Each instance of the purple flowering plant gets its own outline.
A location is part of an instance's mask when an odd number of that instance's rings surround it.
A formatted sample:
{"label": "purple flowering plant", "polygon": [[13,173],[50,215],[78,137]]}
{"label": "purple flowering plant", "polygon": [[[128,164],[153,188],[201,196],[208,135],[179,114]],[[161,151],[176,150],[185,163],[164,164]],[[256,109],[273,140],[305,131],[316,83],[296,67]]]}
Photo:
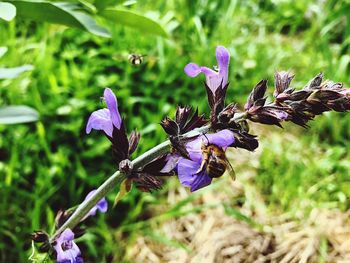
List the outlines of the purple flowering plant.
{"label": "purple flowering plant", "polygon": [[343,88],[342,84],[324,80],[322,73],[318,74],[303,89],[296,89],[290,86],[294,76],[289,72],[276,72],[273,99],[269,101],[266,95],[267,87],[267,80],[261,80],[252,90],[242,111],[233,101],[226,103],[226,92],[229,86],[228,78],[230,55],[228,50],[222,46],[217,46],[216,51],[217,67],[212,69],[192,63],[185,65],[184,72],[190,77],[196,77],[202,72],[205,76],[204,84],[210,109],[210,116],[206,117],[190,106],[177,106],[175,118],[166,117],[160,123],[169,139],[134,159],[130,158],[140,142],[140,133],[135,129],[128,135],[119,110],[116,96],[110,88],[105,88],[103,96],[107,108],[96,110],[90,115],[86,127],[87,135],[93,130],[102,131],[111,143],[113,159],[117,171],[99,187],[88,194],[84,201],[77,207],[63,211],[59,211],[56,218],[55,233],[51,236],[42,230],[36,231],[31,235],[34,242],[41,243],[39,251],[48,252],[60,262],[82,262],[81,252],[74,240],[84,233],[82,225],[84,220],[95,215],[97,211],[105,213],[108,206],[105,198],[106,194],[116,187],[120,189],[116,202],[129,192],[133,185],[141,191],[151,192],[160,189],[165,178],[176,175],[183,186],[188,187],[191,192],[196,191],[211,184],[213,180],[223,175],[231,166],[225,156],[225,152],[230,148],[242,148],[253,152],[259,145],[257,137],[249,132],[249,122],[254,122],[282,127],[282,122],[291,122],[307,129],[307,123],[316,116],[328,111],[344,112],[350,110],[350,88]]}

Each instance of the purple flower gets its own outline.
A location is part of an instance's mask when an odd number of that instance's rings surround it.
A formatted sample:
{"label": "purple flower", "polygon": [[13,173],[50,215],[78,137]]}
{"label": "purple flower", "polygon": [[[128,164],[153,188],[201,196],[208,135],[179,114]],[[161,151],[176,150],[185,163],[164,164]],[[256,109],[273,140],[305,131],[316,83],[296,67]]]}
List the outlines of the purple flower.
{"label": "purple flower", "polygon": [[75,244],[74,239],[74,234],[72,230],[68,228],[63,232],[61,234],[55,241],[54,249],[56,250],[57,254],[57,262],[60,263],[82,263],[83,261],[79,247]]}
{"label": "purple flower", "polygon": [[[91,216],[95,216],[98,209],[102,214],[103,213],[107,212],[108,206],[108,204],[105,198],[103,197],[89,212],[81,221],[85,220],[87,217]],[[89,200],[93,195],[96,191],[97,190],[92,190],[86,197],[83,203]]]}
{"label": "purple flower", "polygon": [[203,157],[201,147],[202,143],[209,144],[213,144],[225,150],[234,142],[234,135],[231,131],[227,130],[223,130],[216,133],[203,135],[199,137],[193,141],[186,144],[186,148],[189,153],[191,160],[185,159],[187,158],[180,157],[177,166],[177,171],[179,179],[182,185],[186,187],[190,187],[191,192],[195,191],[210,184],[212,180],[208,175],[205,170],[197,174],[196,174],[202,162]]}
{"label": "purple flower", "polygon": [[107,104],[107,108],[102,109],[95,111],[90,115],[86,128],[86,133],[89,134],[92,129],[99,130],[103,130],[108,136],[112,137],[113,131],[113,126],[120,130],[122,120],[118,110],[117,98],[111,89],[106,88],[104,92],[104,97],[103,97]]}
{"label": "purple flower", "polygon": [[191,77],[196,77],[200,73],[204,73],[206,76],[206,83],[213,93],[214,95],[216,90],[220,86],[221,82],[223,87],[228,83],[228,70],[230,55],[228,51],[225,47],[221,46],[217,46],[216,51],[216,56],[218,64],[218,71],[213,70],[207,67],[200,66],[194,63],[190,63],[185,66],[184,70],[187,75]]}

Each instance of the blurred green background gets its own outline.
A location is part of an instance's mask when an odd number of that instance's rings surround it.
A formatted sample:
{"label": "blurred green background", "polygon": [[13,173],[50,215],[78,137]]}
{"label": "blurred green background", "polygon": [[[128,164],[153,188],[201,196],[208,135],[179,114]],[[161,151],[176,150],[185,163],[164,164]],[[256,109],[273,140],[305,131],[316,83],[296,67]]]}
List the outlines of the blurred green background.
{"label": "blurred green background", "polygon": [[[292,85],[300,89],[315,75],[322,71],[327,78],[350,85],[350,0],[310,1],[275,0],[261,1],[238,1],[182,0],[150,1],[129,2],[126,8],[160,21],[169,34],[167,38],[142,32],[113,22],[107,24],[112,36],[106,39],[78,29],[24,19],[19,15],[10,22],[0,21],[0,45],[9,48],[0,59],[0,67],[16,67],[30,63],[34,68],[12,79],[0,79],[0,105],[29,105],[40,113],[40,121],[32,123],[0,126],[0,262],[26,262],[31,252],[30,232],[37,229],[52,230],[55,213],[61,208],[68,208],[81,202],[89,191],[98,186],[116,170],[111,158],[109,141],[99,133],[85,134],[85,125],[90,113],[104,105],[99,101],[105,87],[112,87],[118,98],[120,112],[125,117],[128,130],[136,128],[143,134],[136,156],[167,138],[158,123],[165,115],[173,116],[177,104],[197,106],[201,112],[208,113],[203,77],[192,79],[183,74],[183,67],[191,61],[211,67],[216,64],[215,45],[224,45],[231,52],[229,100],[243,105],[250,90],[261,79],[268,78],[271,94],[273,90],[273,75],[276,70],[291,70],[296,76]],[[311,200],[303,211],[307,213],[313,207],[339,208],[344,211],[349,208],[350,182],[349,177],[350,115],[327,113],[310,123],[310,129],[305,130],[286,123],[283,129],[255,125],[253,133],[260,135],[262,152],[259,156],[258,175],[251,183],[259,190],[270,212],[283,211],[296,216],[304,200]],[[78,243],[87,262],[127,261],[125,254],[136,238],[150,232],[147,221],[163,213],[176,216],[182,204],[164,208],[166,204],[165,193],[171,188],[180,186],[173,178],[161,191],[151,194],[141,193],[134,189],[116,208],[91,220],[89,231]],[[132,52],[147,55],[140,66],[131,65],[126,57]],[[247,162],[237,170],[237,175],[251,164]],[[111,205],[115,195],[111,194],[107,197]]]}

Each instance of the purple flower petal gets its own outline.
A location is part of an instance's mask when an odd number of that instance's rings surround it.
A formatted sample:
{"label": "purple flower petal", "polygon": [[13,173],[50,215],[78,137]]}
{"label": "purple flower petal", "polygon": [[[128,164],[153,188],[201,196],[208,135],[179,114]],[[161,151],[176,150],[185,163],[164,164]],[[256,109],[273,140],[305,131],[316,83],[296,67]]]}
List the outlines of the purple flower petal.
{"label": "purple flower petal", "polygon": [[54,249],[56,250],[57,254],[57,262],[60,263],[78,263],[83,262],[82,258],[81,257],[81,253],[79,247],[75,244],[74,239],[74,234],[71,229],[68,228],[63,232],[61,234],[55,241]]}
{"label": "purple flower petal", "polygon": [[200,72],[201,74],[201,69],[197,64],[193,63],[190,63],[186,65],[184,69],[185,73],[190,77],[196,77]]}
{"label": "purple flower petal", "polygon": [[225,147],[229,147],[234,141],[235,140],[233,132],[232,132],[229,130],[225,129],[218,132],[217,133],[209,134],[206,135],[201,138],[206,141],[206,140],[205,136],[206,136],[209,142],[209,144],[215,144],[216,146],[224,148]]}
{"label": "purple flower petal", "polygon": [[103,130],[108,136],[112,137],[113,131],[113,126],[110,115],[110,111],[107,109],[101,109],[96,111],[95,111],[90,115],[86,128],[86,133],[88,134],[90,133],[92,129],[99,130]]}
{"label": "purple flower petal", "polygon": [[69,229],[67,229],[63,232],[62,233],[59,238],[59,240],[64,241],[70,241],[74,240],[74,234],[72,230],[68,228]]}
{"label": "purple flower petal", "polygon": [[196,77],[200,73],[205,74],[206,78],[206,83],[213,93],[215,93],[215,90],[222,84],[223,88],[227,84],[228,80],[228,69],[229,65],[230,55],[227,49],[221,45],[216,48],[216,55],[218,66],[218,72],[215,71],[207,67],[201,67],[194,63],[190,63],[186,65],[184,70],[187,75],[191,77]]}
{"label": "purple flower petal", "polygon": [[204,171],[197,175],[192,184],[190,190],[192,192],[196,191],[202,188],[211,184],[212,180],[205,171]]}
{"label": "purple flower petal", "polygon": [[200,69],[201,69],[201,72],[205,74],[207,78],[207,82],[210,78],[216,78],[218,75],[218,73],[212,69],[211,69],[207,67],[202,66]]}
{"label": "purple flower petal", "polygon": [[[228,69],[230,57],[229,51],[224,47],[222,46],[218,46],[216,49],[216,56],[218,64],[219,70],[219,74],[224,75],[222,76],[227,76]],[[225,80],[224,78],[224,83],[227,83],[227,79]]]}
{"label": "purple flower petal", "polygon": [[106,102],[108,108],[110,112],[111,119],[113,124],[116,128],[120,129],[121,123],[122,122],[121,117],[118,110],[117,98],[116,97],[112,90],[110,88],[106,88],[104,92],[104,98]]}
{"label": "purple flower petal", "polygon": [[202,154],[201,147],[204,142],[205,146],[207,144],[214,144],[219,147],[225,148],[230,146],[234,141],[235,140],[233,132],[229,130],[226,129],[213,134],[207,134],[203,135],[192,141],[186,144],[186,148],[189,153],[191,160],[199,162],[198,161],[202,159]]}
{"label": "purple flower petal", "polygon": [[104,98],[106,102],[108,109],[102,109],[95,111],[90,115],[86,128],[86,133],[89,134],[92,129],[99,130],[103,130],[108,136],[112,137],[113,133],[113,126],[120,130],[122,121],[118,109],[117,100],[115,95],[110,88],[106,88],[104,92]]}
{"label": "purple flower petal", "polygon": [[178,154],[168,154],[166,158],[166,163],[164,167],[159,171],[162,173],[168,173],[175,169],[175,167],[176,167],[180,157]]}
{"label": "purple flower petal", "polygon": [[197,190],[210,184],[212,180],[205,172],[201,172],[201,173],[197,175],[196,173],[200,166],[200,162],[195,162],[181,157],[178,163],[178,177],[180,181],[180,183],[186,187],[190,187],[190,189],[192,192]]}

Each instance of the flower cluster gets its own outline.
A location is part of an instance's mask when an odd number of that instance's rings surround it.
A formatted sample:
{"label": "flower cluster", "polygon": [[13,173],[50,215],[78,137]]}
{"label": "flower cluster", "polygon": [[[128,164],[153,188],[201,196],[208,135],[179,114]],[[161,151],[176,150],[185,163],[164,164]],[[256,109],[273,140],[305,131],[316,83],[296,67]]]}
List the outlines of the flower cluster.
{"label": "flower cluster", "polygon": [[[115,164],[119,171],[115,176],[122,174],[124,180],[120,189],[120,193],[126,194],[134,184],[139,190],[149,192],[160,189],[163,182],[161,178],[176,175],[183,186],[190,188],[191,193],[211,184],[214,179],[220,177],[226,172],[234,176],[232,167],[225,154],[230,147],[236,147],[254,151],[259,145],[257,137],[250,133],[249,121],[282,127],[283,121],[289,121],[306,128],[308,122],[318,115],[331,110],[342,112],[350,110],[350,89],[343,88],[342,84],[329,81],[323,81],[323,74],[319,74],[300,90],[291,87],[291,83],[294,76],[288,72],[276,72],[275,77],[275,89],[272,102],[265,94],[268,88],[267,80],[261,80],[252,90],[242,111],[233,101],[226,104],[226,95],[229,85],[228,79],[230,55],[229,51],[223,46],[217,46],[216,51],[217,66],[212,69],[192,63],[185,66],[184,71],[190,77],[196,77],[202,72],[205,76],[205,89],[211,114],[207,118],[192,107],[186,106],[178,106],[174,118],[165,117],[160,124],[170,139],[132,161],[131,156],[135,152],[140,141],[140,133],[134,130],[128,136],[124,123],[124,119],[120,115],[116,96],[111,89],[105,88],[103,96],[107,108],[97,110],[92,113],[87,123],[86,132],[90,133],[93,129],[102,131],[112,144],[112,153]],[[97,211],[107,212],[107,201],[103,198],[97,204],[90,201],[98,199],[106,188],[111,189],[110,185],[103,184],[97,193],[93,191],[86,198],[82,204],[95,204],[95,208],[85,212],[84,216],[73,214],[71,210],[59,212],[56,221],[56,228],[61,230],[53,241],[49,241],[49,235],[42,231],[38,231],[33,234],[33,240],[44,244],[39,248],[43,251],[54,251],[58,262],[82,262],[81,252],[73,239],[83,235],[83,229],[77,224],[72,230],[68,228],[62,229],[64,223],[76,216],[79,224],[88,217],[95,215]],[[114,184],[115,180],[111,180],[109,184]],[[92,206],[86,206],[87,211]]]}
{"label": "flower cluster", "polygon": [[294,76],[288,72],[283,71],[275,73],[275,82],[274,101],[266,105],[266,99],[265,94],[267,87],[267,81],[263,80],[256,85],[250,95],[245,107],[249,120],[256,122],[281,126],[281,122],[285,121],[289,121],[306,128],[307,122],[311,120],[316,116],[324,112],[333,110],[339,112],[343,112],[350,109],[349,89],[344,89],[342,83],[334,83],[330,81],[323,81],[323,74],[321,73],[314,77],[303,89],[299,90],[289,87]]}

